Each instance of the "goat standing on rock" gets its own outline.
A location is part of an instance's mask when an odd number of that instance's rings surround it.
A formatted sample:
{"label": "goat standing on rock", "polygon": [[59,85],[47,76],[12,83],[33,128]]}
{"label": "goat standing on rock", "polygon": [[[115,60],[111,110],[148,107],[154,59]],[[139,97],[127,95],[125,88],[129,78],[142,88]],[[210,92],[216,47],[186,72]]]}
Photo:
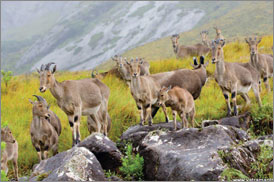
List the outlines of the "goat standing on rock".
{"label": "goat standing on rock", "polygon": [[[47,159],[48,155],[48,151],[52,149],[54,155],[58,154],[58,134],[59,136],[61,132],[61,128],[60,119],[56,120],[55,116],[53,116],[52,111],[50,115],[49,107],[45,101],[41,96],[37,96],[35,95],[33,96],[37,97],[38,101],[33,102],[33,101],[29,99],[30,102],[33,106],[32,111],[33,115],[33,119],[31,125],[30,131],[31,139],[32,143],[36,150],[38,154],[39,160]],[[58,125],[57,130],[55,129],[54,124],[56,127],[56,123]],[[56,132],[59,131],[59,133]]]}
{"label": "goat standing on rock", "polygon": [[166,110],[166,105],[170,106],[172,110],[173,119],[174,123],[174,129],[175,131],[177,126],[176,119],[176,114],[178,113],[182,121],[182,125],[184,128],[188,128],[188,124],[187,117],[189,116],[191,120],[192,127],[194,127],[195,106],[194,100],[192,95],[185,89],[178,87],[177,86],[171,89],[171,86],[167,88],[166,87],[162,87],[158,95],[158,101],[159,105],[163,107],[163,110],[166,118],[168,118]]}
{"label": "goat standing on rock", "polygon": [[[108,102],[110,91],[108,87],[97,78],[94,79],[90,78],[78,80],[70,80],[59,82],[55,79],[54,74],[56,70],[56,64],[53,69],[54,70],[50,70],[50,66],[56,63],[48,63],[45,67],[42,65],[39,71],[37,68],[37,70],[40,75],[40,86],[39,90],[44,93],[48,88],[52,94],[57,100],[58,105],[66,114],[68,118],[70,126],[72,130],[73,138],[73,146],[80,143],[80,120],[82,115],[91,116],[92,120],[96,122],[97,128],[97,132],[101,132],[101,126],[103,126],[103,131],[106,136],[108,134],[107,129],[108,121],[107,117],[108,107]],[[102,120],[99,119],[97,113],[101,108]]]}

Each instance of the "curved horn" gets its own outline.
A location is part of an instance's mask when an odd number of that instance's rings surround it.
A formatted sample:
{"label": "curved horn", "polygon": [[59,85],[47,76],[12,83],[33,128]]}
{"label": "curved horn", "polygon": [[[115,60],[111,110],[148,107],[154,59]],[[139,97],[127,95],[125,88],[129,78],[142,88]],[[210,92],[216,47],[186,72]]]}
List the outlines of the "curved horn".
{"label": "curved horn", "polygon": [[51,65],[56,63],[52,62],[49,62],[51,63],[46,64],[45,70],[49,70]]}
{"label": "curved horn", "polygon": [[42,64],[40,68],[40,71],[43,71],[44,69],[44,64]]}
{"label": "curved horn", "polygon": [[36,97],[38,101],[45,101],[45,99],[43,97],[35,95],[32,96]]}

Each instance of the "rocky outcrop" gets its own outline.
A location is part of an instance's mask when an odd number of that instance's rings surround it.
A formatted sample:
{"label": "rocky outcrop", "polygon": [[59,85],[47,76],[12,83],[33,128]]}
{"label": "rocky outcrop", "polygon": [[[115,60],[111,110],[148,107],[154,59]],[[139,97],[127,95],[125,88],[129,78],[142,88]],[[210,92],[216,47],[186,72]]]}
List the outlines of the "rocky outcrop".
{"label": "rocky outcrop", "polygon": [[138,151],[144,158],[144,174],[146,180],[157,180],[166,181],[175,180],[179,181],[198,180],[202,181],[206,180],[210,181],[217,180],[219,176],[226,167],[226,165],[217,153],[223,148],[228,148],[233,145],[237,144],[241,141],[244,142],[250,139],[245,131],[229,126],[216,125],[200,129],[194,128],[183,129],[176,131],[172,131],[173,128],[172,123],[162,123],[160,124],[156,124],[151,127],[147,126],[134,126],[129,128],[121,137],[121,141],[132,141]]}
{"label": "rocky outcrop", "polygon": [[78,147],[84,147],[86,148],[95,155],[97,159],[100,163],[101,164],[103,169],[107,170],[116,171],[118,170],[118,167],[120,167],[122,163],[121,159],[122,155],[121,153],[116,146],[116,144],[107,137],[100,133],[93,133],[85,139],[79,144],[78,143]]}
{"label": "rocky outcrop", "polygon": [[58,154],[46,160],[41,161],[35,168],[31,176],[30,181],[38,181],[36,180],[45,181],[105,181],[106,179],[102,168],[100,164],[96,158],[94,154],[87,149],[83,147],[73,147],[73,148],[64,152]]}
{"label": "rocky outcrop", "polygon": [[235,147],[229,147],[221,150],[219,153],[224,162],[229,164],[230,166],[231,167],[240,170],[242,173],[251,178],[252,177],[249,171],[251,170],[252,162],[253,164],[256,160],[256,156],[260,151],[260,147],[259,143],[255,140],[251,141],[249,141],[245,143],[242,145]]}
{"label": "rocky outcrop", "polygon": [[[150,126],[144,125],[146,126],[136,125],[129,128],[123,133],[121,137],[121,141],[118,144],[119,147],[122,151],[122,148],[124,148],[128,142],[132,143],[134,148],[137,148],[141,143],[143,139],[149,132],[157,130],[170,131],[172,131],[174,127],[173,124],[173,122],[168,122],[170,123],[163,122],[165,123],[152,124],[154,125]],[[181,123],[179,122],[177,122],[177,128],[180,129],[181,127]]]}

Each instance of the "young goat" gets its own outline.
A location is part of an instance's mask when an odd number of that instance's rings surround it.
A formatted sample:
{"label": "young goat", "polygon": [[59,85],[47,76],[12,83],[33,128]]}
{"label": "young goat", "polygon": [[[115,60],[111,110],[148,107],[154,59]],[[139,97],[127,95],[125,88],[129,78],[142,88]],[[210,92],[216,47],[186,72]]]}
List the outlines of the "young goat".
{"label": "young goat", "polygon": [[173,34],[171,38],[174,52],[176,55],[177,59],[180,58],[182,59],[187,57],[190,56],[199,56],[208,54],[210,52],[210,48],[204,45],[199,43],[191,46],[179,45],[178,39],[180,38],[178,34],[175,34],[174,36]]}
{"label": "young goat", "polygon": [[234,115],[238,114],[237,108],[236,97],[237,94],[247,95],[247,94],[251,87],[252,87],[253,90],[259,106],[261,106],[261,102],[259,92],[259,85],[258,81],[254,80],[252,74],[250,70],[238,63],[234,63],[224,62],[223,45],[224,47],[225,43],[224,39],[217,39],[212,42],[212,64],[216,63],[215,75],[215,79],[216,81],[219,85],[222,91],[226,101],[228,110],[227,116],[228,114],[228,117],[231,113],[231,108],[229,98],[229,93],[231,93],[231,96],[234,108]]}
{"label": "young goat", "polygon": [[36,150],[40,161],[48,158],[48,151],[52,149],[54,155],[58,154],[58,134],[56,130],[51,123],[52,123],[50,119],[51,118],[52,118],[50,113],[48,109],[49,109],[48,105],[43,101],[44,99],[40,96],[34,96],[38,98],[38,101],[33,102],[33,101],[29,99],[30,102],[33,106],[32,111],[33,115],[33,119],[31,125],[30,132],[32,143]]}
{"label": "young goat", "polygon": [[160,91],[160,87],[154,80],[154,79],[149,76],[140,76],[141,70],[141,66],[144,62],[141,60],[136,59],[134,62],[133,58],[130,63],[126,62],[130,67],[131,78],[130,87],[131,93],[136,102],[138,109],[140,112],[140,125],[143,125],[147,118],[150,126],[152,125],[152,120],[151,109],[152,105],[156,103],[157,99],[157,93],[159,89]]}
{"label": "young goat", "polygon": [[173,119],[174,123],[174,130],[176,130],[177,123],[176,122],[176,114],[178,113],[182,121],[182,125],[184,128],[188,128],[188,124],[187,117],[189,116],[191,120],[191,124],[193,128],[194,126],[195,106],[194,100],[191,94],[185,89],[178,87],[177,86],[171,89],[171,86],[167,88],[166,87],[162,87],[158,95],[158,101],[159,105],[163,107],[163,110],[166,118],[168,118],[166,110],[166,105],[168,105],[172,110]]}
{"label": "young goat", "polygon": [[8,172],[8,161],[12,160],[13,164],[14,173],[17,181],[18,179],[18,165],[17,161],[18,157],[18,144],[14,137],[13,136],[10,129],[7,127],[3,128],[1,128],[1,141],[6,143],[5,149],[0,153],[2,154],[1,161],[1,170],[5,171],[6,175]]}
{"label": "young goat", "polygon": [[270,87],[267,79],[273,76],[273,56],[268,54],[262,54],[258,53],[258,45],[261,41],[261,37],[259,40],[255,40],[257,39],[255,36],[255,39],[249,38],[249,41],[246,37],[245,42],[249,45],[250,51],[250,61],[253,67],[259,72],[261,77],[262,77],[265,84],[265,86],[268,92],[270,92]]}
{"label": "young goat", "polygon": [[[107,121],[108,103],[109,95],[110,91],[108,87],[98,79],[94,79],[90,78],[78,80],[70,80],[64,81],[60,83],[55,79],[54,74],[56,70],[56,64],[53,69],[54,70],[50,70],[50,65],[55,63],[48,63],[44,69],[44,65],[41,66],[40,70],[36,69],[40,75],[40,92],[45,92],[49,88],[53,96],[57,99],[57,103],[60,108],[65,112],[68,118],[70,126],[72,130],[73,138],[73,146],[80,143],[80,119],[82,115],[90,116],[97,124],[97,132],[101,132],[101,124],[103,127],[103,132],[107,137],[107,127],[108,119]],[[98,120],[97,113],[102,108],[102,120]]]}

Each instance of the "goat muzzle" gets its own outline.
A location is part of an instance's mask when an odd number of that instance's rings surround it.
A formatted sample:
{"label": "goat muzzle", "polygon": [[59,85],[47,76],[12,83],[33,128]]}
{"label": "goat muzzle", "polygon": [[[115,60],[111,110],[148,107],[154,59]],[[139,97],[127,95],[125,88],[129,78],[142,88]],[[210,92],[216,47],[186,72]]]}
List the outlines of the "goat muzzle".
{"label": "goat muzzle", "polygon": [[42,93],[46,91],[46,87],[40,87],[39,89],[41,93],[42,91]]}

